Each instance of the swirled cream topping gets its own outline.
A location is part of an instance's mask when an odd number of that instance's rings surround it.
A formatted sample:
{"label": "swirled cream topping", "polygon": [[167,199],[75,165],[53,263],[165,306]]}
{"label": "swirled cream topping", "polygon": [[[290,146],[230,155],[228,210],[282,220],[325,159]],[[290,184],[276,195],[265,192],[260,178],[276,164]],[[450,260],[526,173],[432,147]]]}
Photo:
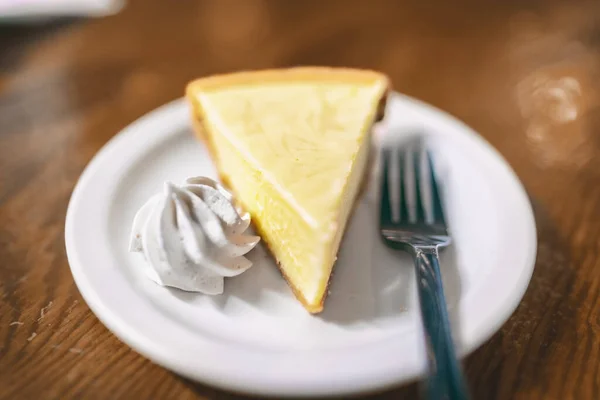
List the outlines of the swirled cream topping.
{"label": "swirled cream topping", "polygon": [[204,177],[194,177],[186,180],[185,184],[179,187],[169,182],[165,183],[163,192],[152,197],[141,207],[134,219],[130,242],[130,252],[142,252],[147,262],[147,275],[158,284],[174,287],[187,291],[200,292],[213,295],[223,293],[224,278],[238,275],[250,268],[252,264],[244,255],[254,248],[261,238],[257,236],[245,234],[250,224],[250,216],[235,206],[232,195],[214,180]]}

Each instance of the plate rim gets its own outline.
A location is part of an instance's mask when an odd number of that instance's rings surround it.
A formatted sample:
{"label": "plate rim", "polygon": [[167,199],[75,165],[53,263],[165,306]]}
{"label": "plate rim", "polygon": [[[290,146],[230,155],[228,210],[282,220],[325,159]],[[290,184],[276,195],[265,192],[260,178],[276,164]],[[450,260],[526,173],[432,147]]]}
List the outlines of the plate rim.
{"label": "plate rim", "polygon": [[[351,379],[337,374],[337,379],[316,382],[309,379],[292,379],[287,382],[276,382],[262,374],[262,378],[255,373],[232,377],[231,373],[222,368],[199,367],[176,359],[165,349],[164,342],[158,345],[146,335],[135,331],[134,322],[120,320],[99,295],[92,282],[88,280],[82,260],[77,248],[74,224],[82,207],[81,198],[104,162],[110,159],[112,154],[126,138],[149,124],[154,124],[157,120],[171,118],[185,109],[187,117],[187,105],[184,98],[179,98],[153,110],[134,121],[111,138],[94,156],[88,163],[76,184],[68,205],[65,226],[65,244],[70,269],[80,293],[96,317],[118,338],[143,356],[169,369],[189,378],[227,390],[263,395],[279,396],[302,395],[306,396],[343,395],[363,393],[386,388],[414,379],[422,373],[422,366],[411,365],[407,368],[375,368]],[[490,156],[492,162],[502,169],[520,201],[520,206],[528,219],[522,223],[526,228],[530,244],[523,267],[510,295],[506,295],[502,302],[502,312],[494,318],[487,318],[487,326],[477,334],[475,339],[467,342],[462,350],[464,354],[469,354],[490,338],[506,321],[513,313],[521,301],[529,284],[535,265],[537,250],[537,231],[533,209],[523,185],[504,157],[479,134],[460,120],[437,108],[414,98],[393,92],[390,103],[399,101],[410,104],[428,113],[432,113],[457,127],[476,144],[479,150]],[[233,352],[243,352],[237,346]],[[206,341],[205,345],[210,345],[214,342]],[[248,355],[250,360],[257,355]],[[224,347],[217,350],[227,351]]]}

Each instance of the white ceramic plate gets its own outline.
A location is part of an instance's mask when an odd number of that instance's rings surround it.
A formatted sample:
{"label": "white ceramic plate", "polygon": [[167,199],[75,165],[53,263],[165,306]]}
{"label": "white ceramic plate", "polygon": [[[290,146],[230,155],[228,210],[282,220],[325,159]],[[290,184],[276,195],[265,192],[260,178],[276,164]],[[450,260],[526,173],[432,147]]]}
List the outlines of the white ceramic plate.
{"label": "white ceramic plate", "polygon": [[[86,302],[102,322],[124,342],[153,361],[190,378],[226,389],[265,395],[314,395],[347,394],[379,389],[414,379],[425,371],[426,361],[411,260],[405,255],[391,252],[380,243],[377,231],[377,186],[375,178],[358,206],[343,243],[325,310],[320,316],[309,316],[295,299],[267,254],[260,248],[251,253],[255,265],[244,274],[227,280],[224,295],[213,297],[160,287],[140,274],[142,255],[128,253],[128,236],[135,212],[149,196],[161,190],[164,181],[182,182],[187,177],[197,175],[217,177],[204,147],[192,137],[187,106],[179,99],[148,114],[115,136],[94,158],[81,177],[73,193],[66,219],[66,246],[72,273]],[[468,127],[440,111],[407,97],[394,94],[388,105],[386,138],[400,139],[421,130],[427,134],[444,187],[454,246],[442,254],[442,271],[456,338],[462,355],[473,350],[497,331],[518,305],[530,280],[536,255],[536,230],[530,203],[517,177],[496,151]]]}

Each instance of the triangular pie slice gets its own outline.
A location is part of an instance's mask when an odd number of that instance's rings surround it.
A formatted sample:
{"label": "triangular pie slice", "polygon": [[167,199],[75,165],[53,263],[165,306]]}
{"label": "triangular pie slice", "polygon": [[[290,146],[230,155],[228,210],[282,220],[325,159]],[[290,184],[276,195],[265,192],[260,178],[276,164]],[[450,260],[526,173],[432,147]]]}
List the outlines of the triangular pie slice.
{"label": "triangular pie slice", "polygon": [[344,68],[298,67],[294,68],[234,73],[198,79],[188,84],[186,93],[192,109],[194,124],[198,136],[206,142],[224,184],[232,190],[245,209],[250,212],[255,227],[276,260],[282,273],[298,299],[310,313],[322,311],[329,281],[343,234],[368,167],[371,143],[370,132],[373,124],[382,117],[389,83],[385,75],[372,71]]}

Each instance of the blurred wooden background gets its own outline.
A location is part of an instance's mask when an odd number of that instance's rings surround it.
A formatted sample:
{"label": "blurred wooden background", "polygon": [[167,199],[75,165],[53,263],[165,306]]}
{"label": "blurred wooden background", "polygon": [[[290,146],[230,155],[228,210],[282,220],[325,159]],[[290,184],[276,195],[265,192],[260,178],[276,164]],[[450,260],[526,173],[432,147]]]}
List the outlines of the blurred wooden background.
{"label": "blurred wooden background", "polygon": [[[181,96],[185,82],[202,75],[241,69],[307,64],[370,67],[389,73],[396,89],[448,111],[475,128],[503,154],[517,172],[531,196],[538,220],[539,248],[535,275],[521,305],[501,331],[466,360],[466,370],[475,399],[594,399],[600,397],[600,245],[599,77],[600,9],[599,1],[507,0],[302,1],[252,0],[174,1],[134,0],[118,15],[99,19],[83,19],[33,26],[0,26],[0,397],[8,399],[125,398],[171,398],[234,399],[243,398],[188,381],[142,358],[110,334],[85,305],[72,280],[65,255],[63,233],[67,202],[77,178],[96,151],[123,127],[161,104]],[[415,384],[370,397],[374,399],[415,398]]]}

